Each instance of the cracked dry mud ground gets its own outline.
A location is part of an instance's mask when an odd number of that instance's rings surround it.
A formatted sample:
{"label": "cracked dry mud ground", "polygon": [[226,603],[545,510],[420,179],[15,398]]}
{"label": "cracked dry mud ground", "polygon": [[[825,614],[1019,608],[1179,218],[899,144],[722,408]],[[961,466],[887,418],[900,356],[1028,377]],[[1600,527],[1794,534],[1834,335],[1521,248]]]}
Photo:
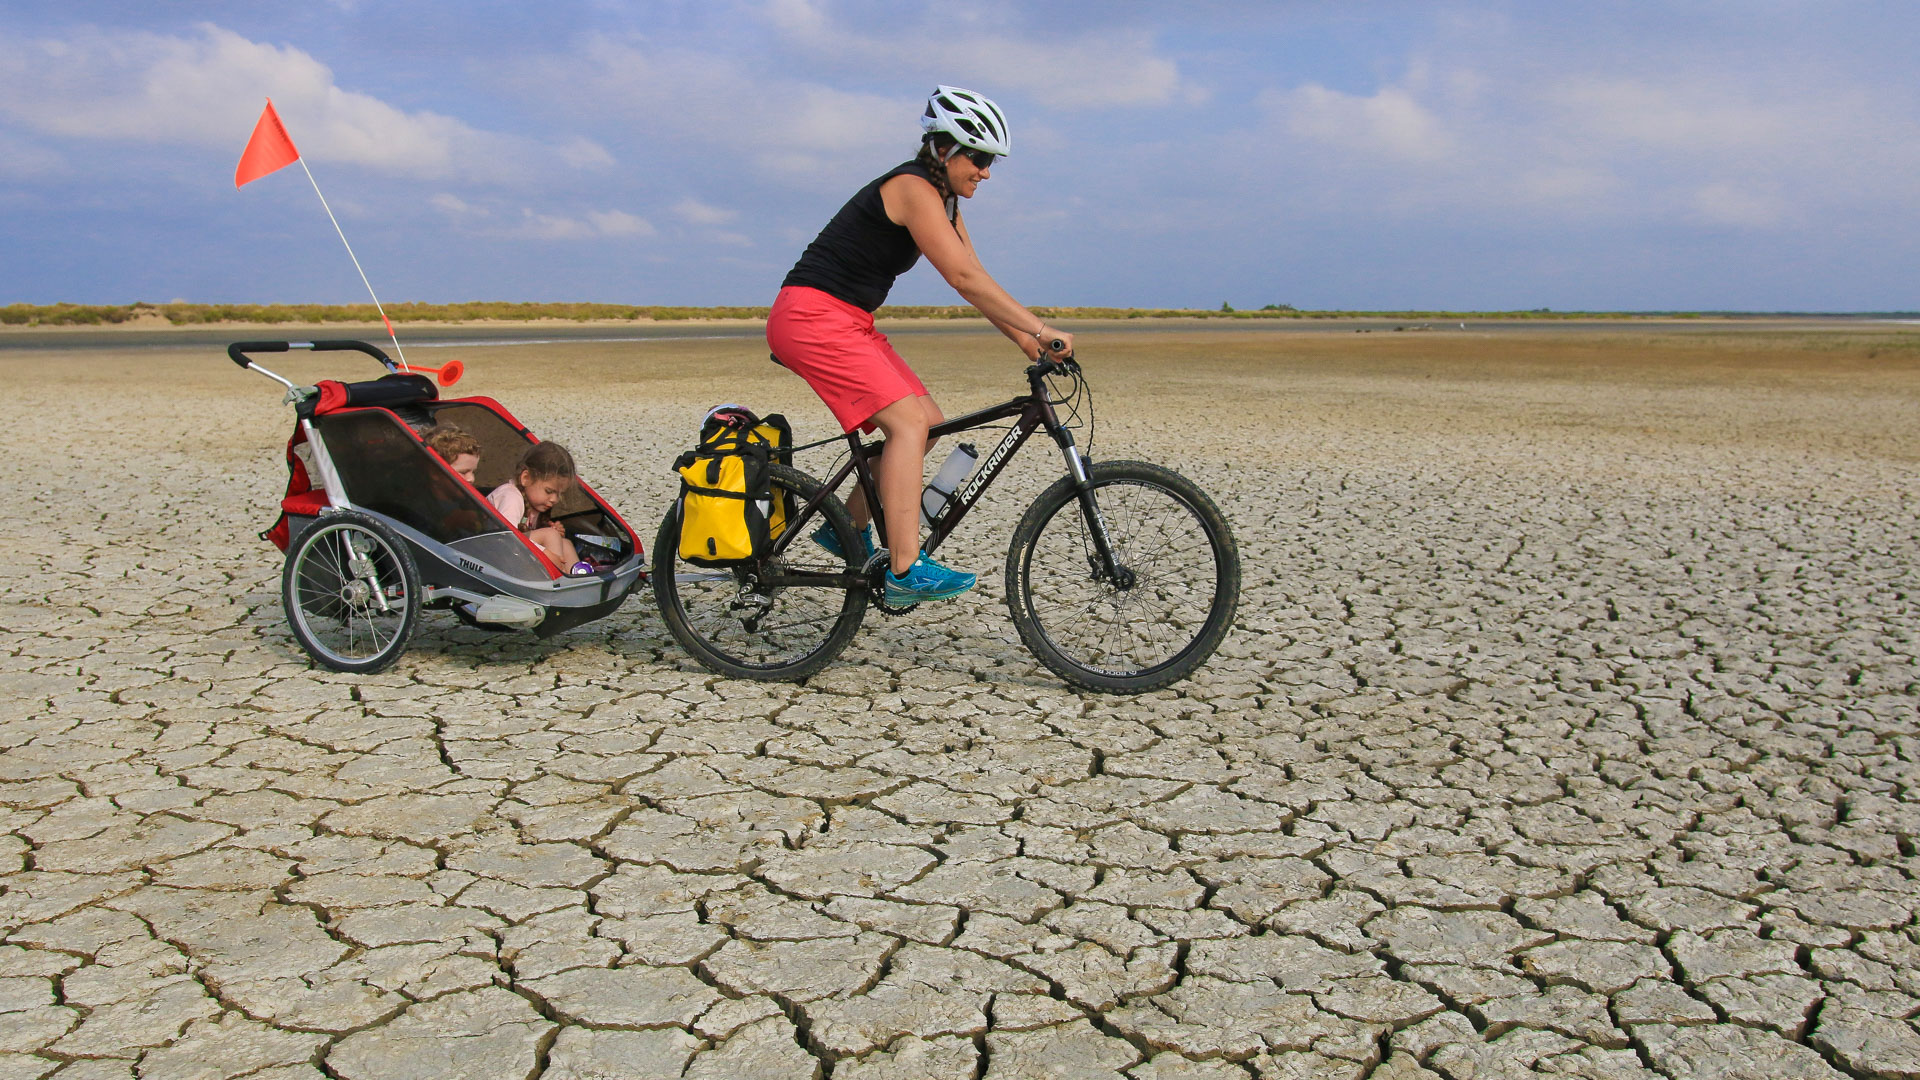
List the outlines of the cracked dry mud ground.
{"label": "cracked dry mud ground", "polygon": [[[1098,456],[1156,459],[1199,478],[1235,522],[1247,570],[1239,627],[1196,679],[1137,699],[1068,693],[1022,650],[1000,603],[997,550],[1056,462],[1029,452],[954,553],[984,587],[936,616],[870,620],[844,658],[805,686],[729,682],[696,669],[669,641],[647,598],[553,641],[476,633],[434,614],[400,665],[375,678],[314,671],[289,639],[277,598],[278,558],[252,535],[271,521],[287,419],[273,387],[206,350],[0,354],[10,389],[0,459],[17,516],[0,535],[0,1078],[901,1077],[1906,1077],[1920,1075],[1915,604],[1918,355],[1906,333],[1642,335],[1099,334],[1081,337],[1100,394]],[[464,349],[471,385],[576,449],[586,475],[648,536],[671,491],[666,463],[714,397],[788,409],[804,434],[824,431],[825,415],[746,341]],[[987,335],[901,337],[951,411],[1012,393],[1018,365]],[[343,370],[308,358],[287,365],[307,380]]]}

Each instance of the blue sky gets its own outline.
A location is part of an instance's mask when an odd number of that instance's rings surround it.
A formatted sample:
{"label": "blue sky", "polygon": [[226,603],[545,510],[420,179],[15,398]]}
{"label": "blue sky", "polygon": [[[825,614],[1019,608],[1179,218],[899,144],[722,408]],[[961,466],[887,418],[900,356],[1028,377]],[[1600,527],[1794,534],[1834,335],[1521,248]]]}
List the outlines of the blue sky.
{"label": "blue sky", "polygon": [[[965,209],[986,266],[1028,304],[1351,308],[1877,310],[1920,308],[1919,7],[1900,3],[1258,2],[795,0],[364,2],[12,2],[0,15],[0,302],[358,301],[362,288],[297,166],[235,191],[231,173],[265,97],[272,96],[384,300],[578,300],[670,304],[766,304],[803,246],[854,188],[912,153],[924,95],[940,81],[992,95],[1010,115],[1015,151]],[[895,287],[896,303],[949,303],[954,295],[924,263]]]}

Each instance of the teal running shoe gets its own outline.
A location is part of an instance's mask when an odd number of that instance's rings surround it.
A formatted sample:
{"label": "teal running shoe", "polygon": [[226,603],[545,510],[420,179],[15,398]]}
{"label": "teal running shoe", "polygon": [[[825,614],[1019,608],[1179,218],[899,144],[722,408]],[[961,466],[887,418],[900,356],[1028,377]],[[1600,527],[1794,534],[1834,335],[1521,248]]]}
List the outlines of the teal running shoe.
{"label": "teal running shoe", "polygon": [[[824,523],[811,534],[812,541],[836,557],[846,561],[847,557],[830,522]],[[875,553],[872,524],[861,529],[860,539],[863,550],[862,556],[854,565],[865,566]]]}
{"label": "teal running shoe", "polygon": [[974,587],[977,578],[973,574],[955,571],[936,562],[922,552],[904,575],[887,574],[885,582],[885,602],[896,607],[911,606],[923,601],[948,599],[959,596]]}

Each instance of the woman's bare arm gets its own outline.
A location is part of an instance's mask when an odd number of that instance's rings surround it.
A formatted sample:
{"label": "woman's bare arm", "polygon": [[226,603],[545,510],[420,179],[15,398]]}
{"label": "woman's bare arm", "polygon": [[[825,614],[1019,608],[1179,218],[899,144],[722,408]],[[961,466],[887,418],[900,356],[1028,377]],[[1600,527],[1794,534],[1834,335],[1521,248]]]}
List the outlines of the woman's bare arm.
{"label": "woman's bare arm", "polygon": [[[1021,305],[996,282],[980,262],[962,226],[948,221],[943,201],[931,184],[916,176],[897,176],[882,186],[881,195],[889,217],[908,228],[920,250],[948,283],[1024,351],[1029,358],[1038,358],[1041,344],[1036,334],[1045,329],[1044,322]],[[1070,336],[1053,332],[1046,336],[1066,338]]]}

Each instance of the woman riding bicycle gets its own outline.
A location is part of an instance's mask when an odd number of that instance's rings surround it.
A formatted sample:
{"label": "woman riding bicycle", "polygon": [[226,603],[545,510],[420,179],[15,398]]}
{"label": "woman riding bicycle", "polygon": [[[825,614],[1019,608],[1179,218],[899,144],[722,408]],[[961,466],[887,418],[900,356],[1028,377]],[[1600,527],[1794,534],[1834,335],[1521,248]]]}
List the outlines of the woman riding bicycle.
{"label": "woman riding bicycle", "polygon": [[[958,209],[958,198],[970,198],[1011,146],[1003,113],[991,100],[964,89],[940,85],[931,96],[921,119],[924,136],[917,157],[867,184],[844,205],[809,246],[786,278],[769,315],[766,338],[780,363],[803,378],[835,415],[845,431],[881,429],[886,439],[877,474],[891,564],[885,587],[887,604],[901,606],[958,596],[974,586],[976,576],[942,566],[920,550],[918,505],[930,427],[945,418],[916,375],[875,328],[872,313],[884,302],[893,282],[924,254],[950,285],[1033,360],[1040,358],[1042,342],[1063,341],[1060,355],[1072,355],[1072,336],[1052,329],[1001,288],[980,264]],[[872,555],[871,512],[857,490],[848,505],[868,557]],[[846,558],[829,525],[814,535],[817,543]]]}

